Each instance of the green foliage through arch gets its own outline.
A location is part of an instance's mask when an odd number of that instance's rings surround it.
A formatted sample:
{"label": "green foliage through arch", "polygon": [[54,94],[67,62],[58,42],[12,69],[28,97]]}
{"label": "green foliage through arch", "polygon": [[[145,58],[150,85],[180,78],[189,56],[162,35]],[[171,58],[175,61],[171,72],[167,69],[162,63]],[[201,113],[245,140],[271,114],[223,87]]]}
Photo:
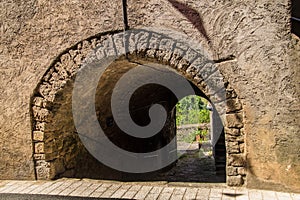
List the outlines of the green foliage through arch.
{"label": "green foliage through arch", "polygon": [[209,123],[210,121],[210,112],[207,108],[208,101],[205,99],[195,95],[190,95],[180,100],[176,105],[176,122],[177,126],[179,126],[189,124]]}

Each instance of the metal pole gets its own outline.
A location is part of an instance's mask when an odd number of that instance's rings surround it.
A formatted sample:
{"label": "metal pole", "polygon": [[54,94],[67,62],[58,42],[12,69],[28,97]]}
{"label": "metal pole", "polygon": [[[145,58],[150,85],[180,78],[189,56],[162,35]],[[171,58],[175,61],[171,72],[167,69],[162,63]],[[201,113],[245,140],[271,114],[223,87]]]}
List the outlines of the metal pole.
{"label": "metal pole", "polygon": [[300,18],[294,17],[292,15],[291,19],[296,21],[300,22]]}
{"label": "metal pole", "polygon": [[122,0],[123,14],[124,29],[125,31],[129,29],[128,21],[127,8],[127,0]]}

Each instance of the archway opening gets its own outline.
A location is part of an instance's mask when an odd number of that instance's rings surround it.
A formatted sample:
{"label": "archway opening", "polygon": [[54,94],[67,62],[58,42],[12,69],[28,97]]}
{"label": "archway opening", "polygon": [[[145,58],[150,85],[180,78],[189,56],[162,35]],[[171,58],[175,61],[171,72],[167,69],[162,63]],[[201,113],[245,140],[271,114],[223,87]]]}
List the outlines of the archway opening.
{"label": "archway opening", "polygon": [[[146,139],[133,137],[127,134],[119,127],[114,118],[111,105],[112,99],[112,94],[118,81],[129,71],[138,67],[141,63],[131,62],[124,58],[122,58],[113,62],[105,71],[99,80],[95,98],[95,107],[98,120],[100,125],[108,138],[117,146],[130,152],[141,153],[155,151],[165,146],[171,142],[174,137],[181,138],[178,134],[183,126],[192,126],[194,131],[187,133],[182,140],[177,140],[177,144],[174,144],[174,150],[178,151],[180,160],[155,172],[143,173],[128,173],[116,170],[109,167],[96,160],[82,143],[73,121],[72,104],[72,92],[74,88],[74,80],[70,80],[61,91],[55,94],[55,100],[48,108],[51,113],[51,119],[47,120],[44,127],[45,142],[44,147],[45,159],[49,166],[49,178],[73,177],[82,178],[84,177],[126,181],[147,181],[151,180],[158,181],[225,182],[224,176],[217,175],[214,160],[214,152],[209,140],[209,131],[211,131],[210,118],[212,116],[207,108],[208,100],[199,96],[206,96],[193,84],[189,80],[188,82],[193,88],[196,95],[183,98],[179,103],[175,95],[166,87],[156,84],[147,84],[140,87],[134,92],[130,99],[129,110],[132,121],[140,126],[145,126],[150,123],[149,112],[150,107],[154,104],[159,104],[163,106],[167,113],[167,118],[164,126],[158,134]],[[197,150],[193,151],[192,149],[196,142],[196,135],[201,137],[199,141],[203,147],[199,149],[199,143],[196,144]],[[138,72],[143,74],[143,78],[147,79],[153,75],[142,70]],[[148,67],[157,66],[155,63],[147,62]],[[181,150],[186,150],[186,155],[180,155]],[[169,67],[161,65],[161,67],[167,68]]]}
{"label": "archway opening", "polygon": [[218,140],[217,144],[214,148],[212,144],[213,118],[213,108],[208,100],[204,97],[198,96],[200,94],[204,95],[198,90],[196,90],[197,95],[190,95],[180,100],[176,105],[176,129],[177,145],[178,159],[176,163],[168,172],[164,173],[165,177],[168,181],[181,182],[200,182],[219,183],[226,182],[226,176],[225,169],[226,159],[225,162],[220,162],[220,157],[226,158],[226,152],[226,151],[220,152],[220,149],[225,150],[225,142],[220,143],[224,136],[221,136],[221,140]]}
{"label": "archway opening", "polygon": [[[74,124],[72,109],[72,95],[75,78],[87,52],[103,40],[96,37],[80,43],[69,49],[56,60],[45,74],[36,89],[32,99],[33,147],[33,154],[37,179],[51,179],[65,177],[92,178],[120,180],[155,180],[158,173],[165,173],[175,166],[175,162],[164,168],[153,173],[135,174],[122,172],[111,168],[103,164],[93,157],[81,140]],[[149,48],[120,57],[109,66],[99,81],[95,97],[95,108],[98,121],[109,139],[120,148],[133,152],[139,153],[155,151],[169,144],[176,135],[176,111],[175,107],[178,100],[170,90],[158,84],[146,84],[136,90],[132,95],[129,106],[130,112],[130,117],[137,124],[144,126],[149,123],[149,109],[154,104],[159,104],[166,110],[166,122],[157,135],[146,139],[129,136],[122,132],[116,124],[111,111],[111,96],[114,87],[120,78],[130,70],[135,69],[138,65],[145,64],[151,66],[159,65],[169,69],[185,78],[194,89],[196,95],[209,99],[210,95],[202,76],[196,71],[200,68],[195,65],[200,65],[205,77],[213,77],[217,82],[220,76],[210,62],[204,61],[200,54],[194,65],[177,55],[164,51],[166,42],[162,42],[163,51]],[[222,132],[221,136],[222,140],[218,140],[212,152],[215,162],[216,171],[223,171],[226,166],[226,177],[228,185],[242,185],[246,176],[244,156],[243,111],[240,101],[232,88],[226,83],[226,115],[225,128],[212,125],[211,128]],[[97,56],[103,56],[103,52],[115,49],[105,46],[96,51]],[[213,112],[212,118],[214,122],[221,122],[217,112]],[[172,143],[172,150],[177,150],[177,145]],[[119,42],[120,37],[117,35],[114,41]],[[104,35],[104,40],[112,37]],[[212,105],[213,110],[219,105]],[[130,33],[135,37],[136,32]],[[141,34],[137,33],[136,40]],[[158,41],[153,41],[155,45]],[[86,81],[90,81],[88,76]]]}

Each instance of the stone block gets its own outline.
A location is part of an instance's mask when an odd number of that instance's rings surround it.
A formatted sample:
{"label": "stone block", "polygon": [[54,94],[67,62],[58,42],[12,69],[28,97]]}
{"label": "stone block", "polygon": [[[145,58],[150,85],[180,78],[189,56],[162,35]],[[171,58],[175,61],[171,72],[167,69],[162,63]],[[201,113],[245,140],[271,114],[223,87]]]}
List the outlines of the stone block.
{"label": "stone block", "polygon": [[172,51],[174,47],[174,43],[175,45],[174,41],[168,38],[163,38],[160,42],[159,46],[159,50],[168,51]]}
{"label": "stone block", "polygon": [[244,182],[242,176],[238,175],[239,176],[227,176],[227,184],[230,186],[239,186],[243,185]]}
{"label": "stone block", "polygon": [[181,59],[178,64],[177,67],[177,69],[181,71],[185,71],[188,67],[189,66],[189,62],[187,60],[183,59]]}
{"label": "stone block", "polygon": [[117,53],[115,50],[114,45],[112,38],[112,36],[110,36],[105,40],[100,43],[103,45],[103,48],[106,55],[107,56],[116,56],[116,52]]}
{"label": "stone block", "polygon": [[33,99],[33,103],[35,106],[42,107],[43,103],[43,98],[41,97],[36,97]]}
{"label": "stone block", "polygon": [[244,143],[245,140],[243,135],[239,136],[237,136],[236,139],[236,141],[240,143]]}
{"label": "stone block", "polygon": [[181,57],[178,55],[172,54],[172,56],[170,60],[170,64],[169,62],[170,66],[175,67],[179,66],[178,65],[178,64],[182,58],[183,57]]}
{"label": "stone block", "polygon": [[36,120],[42,122],[48,122],[51,117],[50,115],[51,115],[49,111],[49,110],[42,108],[41,108],[34,106],[33,109],[33,115]]}
{"label": "stone block", "polygon": [[242,105],[238,99],[236,98],[234,99],[228,99],[226,102],[226,113],[229,113],[241,110],[242,109]]}
{"label": "stone block", "polygon": [[[204,57],[203,60],[204,58],[203,63],[203,65],[198,65],[199,68],[200,66],[200,70],[199,72],[202,78],[208,82],[209,80],[210,82],[210,84],[209,85],[214,88],[213,85],[215,84],[212,84],[216,81],[216,77],[211,77],[211,75],[215,73],[217,70],[216,66],[211,62],[207,62]],[[221,77],[222,79],[223,81],[223,77]],[[192,66],[194,64],[193,62]],[[224,95],[225,97],[225,92]],[[223,85],[224,87],[224,84]]]}
{"label": "stone block", "polygon": [[227,99],[236,98],[237,96],[234,90],[232,89],[226,89],[226,97]]}
{"label": "stone block", "polygon": [[39,160],[37,161],[36,162],[36,166],[41,167],[50,167],[50,163],[43,160]]}
{"label": "stone block", "polygon": [[239,136],[241,133],[240,134],[240,129],[232,128],[226,128],[225,126],[225,133],[229,135],[235,136]]}
{"label": "stone block", "polygon": [[228,164],[229,166],[244,167],[246,163],[245,162],[244,155],[242,154],[229,154],[228,157]]}
{"label": "stone block", "polygon": [[234,176],[238,175],[237,168],[235,167],[230,166],[228,167],[227,167],[226,171],[227,169],[227,175],[230,176]]}
{"label": "stone block", "polygon": [[34,160],[45,160],[45,154],[34,154]]}
{"label": "stone block", "polygon": [[136,47],[139,52],[144,51],[147,49],[148,49],[148,41],[150,38],[150,34],[147,32],[140,32],[136,34],[135,35]]}
{"label": "stone block", "polygon": [[239,148],[241,153],[244,153],[245,151],[245,143],[241,143],[240,145],[239,143]]}
{"label": "stone block", "polygon": [[147,59],[151,59],[155,58],[156,52],[156,50],[150,49],[149,48],[146,52],[145,57],[149,58]]}
{"label": "stone block", "polygon": [[242,167],[238,167],[237,170],[238,175],[242,175],[242,176],[246,175],[247,171],[246,173],[246,168]]}
{"label": "stone block", "polygon": [[186,72],[190,78],[191,78],[196,75],[199,71],[199,68],[198,67],[194,65],[190,65],[186,70]]}
{"label": "stone block", "polygon": [[173,52],[175,52],[173,53],[179,56],[182,57],[184,56],[186,52],[189,48],[185,43],[177,42],[175,48]]}
{"label": "stone block", "polygon": [[243,126],[243,115],[240,113],[236,113],[238,114],[226,114],[226,127],[229,128],[242,128]]}
{"label": "stone block", "polygon": [[39,142],[34,144],[35,153],[39,154],[44,153],[44,143],[43,142]]}
{"label": "stone block", "polygon": [[113,41],[117,52],[117,56],[125,55],[124,37],[124,33],[117,33],[119,34],[115,34],[113,37]]}
{"label": "stone block", "polygon": [[45,129],[45,123],[43,122],[36,122],[35,126],[35,130],[40,131],[44,131]]}
{"label": "stone block", "polygon": [[37,168],[36,166],[37,178],[39,180],[48,180],[50,175],[50,168],[49,168],[45,166],[38,166]]}
{"label": "stone block", "polygon": [[197,54],[199,53],[194,50],[190,48],[189,48],[186,53],[185,52],[184,59],[185,59],[189,62],[191,63],[192,62],[197,58],[202,55]]}
{"label": "stone block", "polygon": [[52,90],[52,86],[48,83],[47,82],[43,83],[41,86],[40,84],[38,91],[39,89],[39,92],[44,98],[48,96]]}
{"label": "stone block", "polygon": [[153,34],[152,32],[151,37],[149,41],[149,45],[148,48],[154,50],[158,49],[160,42],[163,37],[162,35],[154,33]]}
{"label": "stone block", "polygon": [[240,151],[238,142],[227,142],[226,145],[227,143],[226,147],[227,145],[227,152],[230,154],[239,153]]}
{"label": "stone block", "polygon": [[43,141],[44,139],[44,132],[40,131],[34,131],[33,134],[33,140],[36,141]]}

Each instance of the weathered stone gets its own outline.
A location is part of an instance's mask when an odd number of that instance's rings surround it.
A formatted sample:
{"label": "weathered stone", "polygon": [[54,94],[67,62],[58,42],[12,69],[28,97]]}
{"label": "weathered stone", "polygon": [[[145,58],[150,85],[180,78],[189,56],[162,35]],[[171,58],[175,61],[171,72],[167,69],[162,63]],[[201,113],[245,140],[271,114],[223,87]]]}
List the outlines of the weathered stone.
{"label": "weathered stone", "polygon": [[242,128],[243,126],[243,115],[240,113],[236,114],[226,114],[226,127],[231,128]]}
{"label": "weathered stone", "polygon": [[227,144],[227,152],[230,154],[239,153],[240,151],[239,147],[238,142],[229,142],[225,143]]}
{"label": "weathered stone", "polygon": [[[151,31],[164,28],[164,32],[178,41],[185,43],[181,35],[186,34],[189,38],[187,43],[192,52],[209,52],[207,56],[219,64],[218,69],[230,84],[231,91],[227,90],[227,98],[237,98],[243,102],[243,123],[244,131],[240,133],[248,138],[237,137],[237,141],[243,145],[242,140],[247,139],[247,159],[253,164],[252,169],[254,173],[247,175],[247,186],[252,187],[273,186],[281,189],[283,184],[291,189],[299,191],[299,173],[285,173],[287,162],[297,162],[299,153],[297,147],[299,143],[299,102],[299,53],[300,45],[298,37],[290,34],[290,1],[266,1],[259,0],[228,4],[223,1],[190,1],[182,7],[189,7],[206,15],[202,19],[204,28],[192,23],[200,20],[189,20],[200,17],[197,13],[193,14],[188,13],[189,17],[180,14],[183,10],[173,3],[153,0],[136,2],[129,0],[128,5],[130,26],[133,30],[137,28],[151,25]],[[3,0],[1,6],[1,21],[3,25],[0,42],[2,59],[0,63],[1,71],[1,121],[0,132],[2,136],[0,154],[1,159],[0,166],[1,178],[20,178],[21,168],[24,172],[22,178],[34,178],[32,155],[32,127],[37,131],[36,125],[39,120],[45,120],[37,117],[34,111],[28,109],[31,96],[37,97],[41,96],[50,101],[54,100],[57,93],[54,89],[63,89],[58,81],[65,77],[70,81],[75,76],[87,53],[108,35],[107,31],[123,29],[122,15],[120,15],[121,1],[85,1],[82,5],[72,1],[38,1],[30,0],[22,2]],[[199,83],[199,87],[205,95],[209,96],[205,88],[207,84],[196,75],[192,82]],[[69,74],[68,78],[63,70],[55,70],[54,65],[60,62],[64,64],[58,67],[65,68]],[[69,52],[73,62],[64,62],[61,56]],[[195,59],[193,53],[188,52],[187,56],[191,62]],[[45,13],[51,13],[51,20],[45,17]],[[162,56],[168,65],[168,54]],[[271,172],[276,172],[275,176],[267,176]],[[58,78],[52,79],[54,73],[58,74]],[[266,161],[270,162],[271,169],[266,165]],[[9,152],[13,152],[14,156],[9,156]],[[244,11],[251,7],[251,12]],[[140,36],[146,35],[143,31]],[[53,86],[49,84],[50,78]],[[64,16],[68,16],[67,22]],[[9,142],[13,138],[15,142]]]}
{"label": "weathered stone", "polygon": [[146,51],[146,54],[147,58],[155,58],[155,55],[156,51],[152,49],[150,49]]}
{"label": "weathered stone", "polygon": [[44,131],[45,129],[45,122],[36,122],[35,126],[35,130],[40,131]]}
{"label": "weathered stone", "polygon": [[244,136],[240,136],[226,135],[226,141],[231,142],[245,143],[244,142]]}
{"label": "weathered stone", "polygon": [[159,49],[160,50],[166,51],[170,51],[174,52],[171,50],[173,50],[175,43],[172,39],[166,38],[164,38],[160,40]]}
{"label": "weathered stone", "polygon": [[155,54],[157,55],[159,60],[161,61],[165,64],[169,63],[170,60],[172,56],[172,51],[162,52],[159,51]]}
{"label": "weathered stone", "polygon": [[245,144],[244,143],[240,143],[239,146],[240,152],[243,153],[245,152]]}
{"label": "weathered stone", "polygon": [[198,67],[194,65],[190,65],[186,70],[186,73],[189,74],[189,78],[193,78],[197,73],[198,75],[199,68]]}
{"label": "weathered stone", "polygon": [[226,99],[232,99],[237,97],[237,96],[234,90],[232,89],[226,89]]}
{"label": "weathered stone", "polygon": [[177,42],[175,45],[174,51],[173,51],[175,55],[180,56],[182,58],[185,54],[188,49],[189,49],[188,45],[185,44],[180,42]]}
{"label": "weathered stone", "polygon": [[138,52],[145,52],[148,48],[149,44],[148,42],[150,38],[150,34],[147,32],[139,32],[141,33],[137,33],[135,36],[136,47]]}
{"label": "weathered stone", "polygon": [[44,143],[42,142],[38,142],[40,143],[35,143],[34,145],[35,149],[34,147],[35,150],[35,153],[39,154],[44,153]]}
{"label": "weathered stone", "polygon": [[227,175],[230,176],[234,176],[238,175],[237,169],[238,168],[234,167],[228,166],[230,167],[227,167],[226,171],[227,169]]}
{"label": "weathered stone", "polygon": [[44,98],[51,92],[52,88],[52,87],[49,83],[45,82],[47,83],[43,83],[43,84],[39,86],[39,92]]}
{"label": "weathered stone", "polygon": [[[43,146],[45,146],[44,151],[47,155],[48,154],[52,153],[56,151],[56,147],[55,140],[54,142],[52,137],[45,141],[47,143]],[[52,141],[49,141],[50,140]]]}
{"label": "weathered stone", "polygon": [[34,160],[45,160],[45,154],[34,154]]}
{"label": "weathered stone", "polygon": [[39,160],[37,161],[36,162],[36,166],[41,167],[48,167],[46,168],[50,167],[50,163],[43,160]]}
{"label": "weathered stone", "polygon": [[33,134],[33,140],[38,141],[43,141],[44,139],[44,132],[40,131],[34,131]]}
{"label": "weathered stone", "polygon": [[41,108],[34,106],[33,109],[33,114],[36,120],[42,122],[48,122],[51,116],[51,112],[50,114],[49,110],[42,108]]}
{"label": "weathered stone", "polygon": [[236,141],[240,143],[244,143],[245,142],[245,138],[242,134],[241,136],[237,136],[236,139]]}
{"label": "weathered stone", "polygon": [[190,63],[184,59],[181,59],[178,64],[177,67],[180,71],[185,71],[188,67]]}
{"label": "weathered stone", "polygon": [[232,128],[226,128],[225,126],[225,133],[233,136],[239,136],[240,134],[240,129]]}
{"label": "weathered stone", "polygon": [[71,170],[65,170],[67,171],[63,172],[61,176],[64,177],[72,177],[76,176],[76,171],[73,169],[69,169]]}
{"label": "weathered stone", "polygon": [[228,157],[228,165],[230,166],[241,167],[245,166],[245,160],[243,155],[237,154],[229,154]]}
{"label": "weathered stone", "polygon": [[160,47],[159,46],[160,42],[163,37],[161,34],[152,33],[151,36],[150,40],[149,41],[149,49],[156,50]]}
{"label": "weathered stone", "polygon": [[50,173],[50,169],[48,167],[44,166],[40,166],[36,167],[37,176],[38,180],[48,180],[49,178]]}
{"label": "weathered stone", "polygon": [[246,175],[247,171],[246,172],[246,168],[242,167],[238,167],[237,170],[237,172],[238,174],[243,176]]}
{"label": "weathered stone", "polygon": [[228,99],[226,102],[226,112],[229,113],[230,113],[241,110],[242,109],[242,105],[238,99],[236,98],[234,99]]}
{"label": "weathered stone", "polygon": [[39,97],[35,97],[33,101],[34,105],[40,107],[42,107],[43,103],[43,98]]}
{"label": "weathered stone", "polygon": [[228,176],[227,179],[227,184],[230,186],[239,186],[243,185],[243,180],[242,176],[238,175],[239,176]]}
{"label": "weathered stone", "polygon": [[124,40],[124,33],[121,33],[113,35],[113,41],[117,52],[117,56],[125,55],[125,51],[126,49],[124,45],[125,41]]}
{"label": "weathered stone", "polygon": [[51,162],[50,171],[50,177],[54,177],[58,174],[63,174],[61,173],[65,172],[65,168],[64,163],[62,159],[58,159],[54,160],[54,162]]}
{"label": "weathered stone", "polygon": [[[221,78],[221,80],[223,88],[224,88],[224,80],[223,82],[224,77],[222,76],[218,76],[219,74],[216,67],[213,62],[206,62],[206,64],[204,60],[203,65],[197,65],[201,68],[200,69],[199,73],[204,80],[205,81],[209,84],[211,88],[215,88],[213,84],[217,84],[216,83],[219,78]],[[217,75],[215,76],[211,76],[216,73]],[[216,93],[217,91],[213,92]],[[225,96],[225,93],[224,94]]]}
{"label": "weathered stone", "polygon": [[172,67],[176,68],[178,64],[182,58],[181,56],[174,54],[172,54],[172,56],[169,62],[171,67]]}

